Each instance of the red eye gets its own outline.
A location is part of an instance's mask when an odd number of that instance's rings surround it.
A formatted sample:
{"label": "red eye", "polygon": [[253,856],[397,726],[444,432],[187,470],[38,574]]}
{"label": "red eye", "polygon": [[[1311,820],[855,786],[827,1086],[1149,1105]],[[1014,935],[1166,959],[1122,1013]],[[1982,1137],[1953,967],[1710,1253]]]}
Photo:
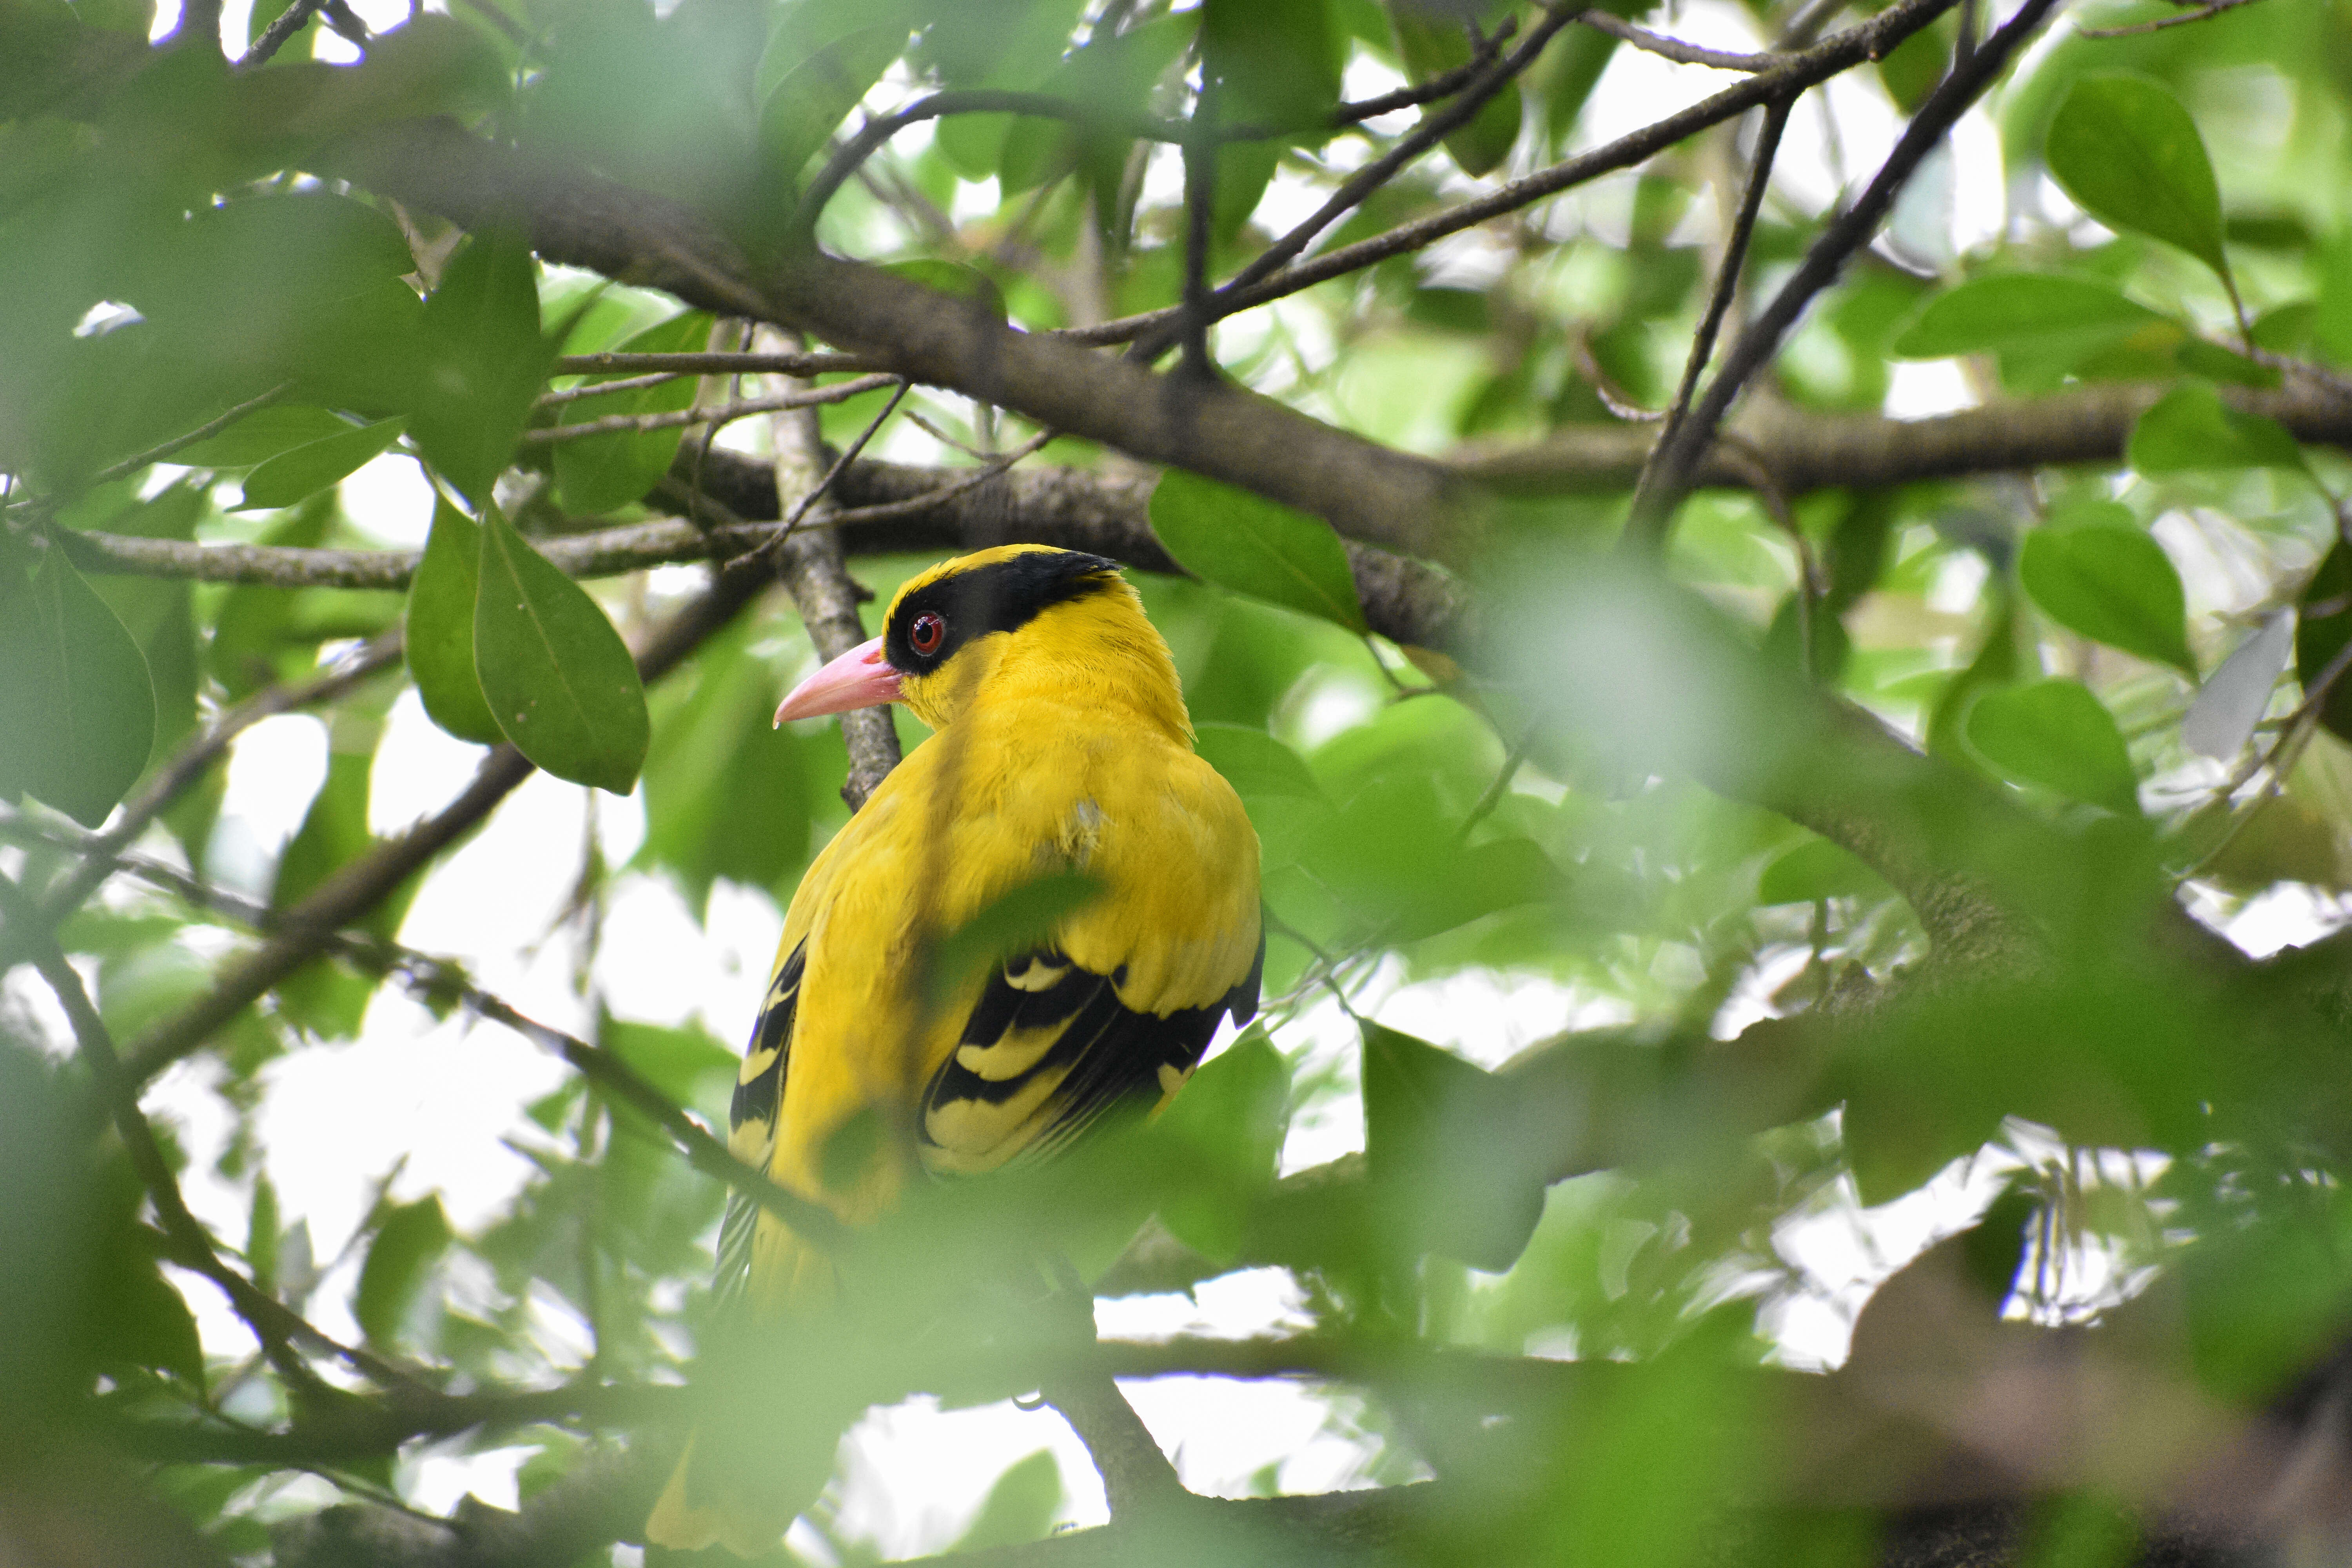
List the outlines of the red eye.
{"label": "red eye", "polygon": [[945,626],[942,618],[938,614],[927,613],[917,617],[908,630],[908,645],[917,655],[928,657],[937,652],[944,640]]}

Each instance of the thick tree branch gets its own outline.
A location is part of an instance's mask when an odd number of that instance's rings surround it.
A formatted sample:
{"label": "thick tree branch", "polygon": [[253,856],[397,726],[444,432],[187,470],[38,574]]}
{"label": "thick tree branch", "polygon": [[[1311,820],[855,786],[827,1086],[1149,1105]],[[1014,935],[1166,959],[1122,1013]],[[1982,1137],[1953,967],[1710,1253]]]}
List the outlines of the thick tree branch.
{"label": "thick tree branch", "polygon": [[[1806,410],[1759,396],[1733,423],[1744,450],[1733,455],[1718,441],[1700,461],[1694,482],[1704,488],[1750,489],[1764,481],[1790,500],[1825,487],[1863,489],[2069,465],[2119,463],[2137,419],[2168,390],[2162,384],[2115,382],[1917,419]],[[1153,479],[1092,470],[1034,466],[993,478],[972,470],[856,462],[836,481],[845,507],[828,520],[851,555],[1009,542],[1014,536],[1095,551],[1150,571],[1175,570],[1147,529],[1144,510]],[[80,570],[229,583],[404,590],[418,563],[416,552],[208,544],[61,529],[56,535]],[[1471,444],[1446,462],[1462,478],[1510,494],[1604,493],[1630,488],[1656,442],[1654,427],[1570,426],[1536,443]],[[714,535],[731,555],[758,546],[770,531],[704,531],[667,519],[534,541],[547,557],[574,577],[599,577],[708,557]],[[2278,421],[2302,442],[2352,449],[2352,395],[2305,378],[2280,389],[2218,388],[2226,405]],[[772,486],[755,464],[714,448],[703,465],[703,485],[746,521],[775,520]],[[1373,609],[1374,626],[1398,640],[1438,646],[1443,639],[1394,629]],[[975,490],[924,500],[945,485],[977,481]],[[1361,591],[1367,570],[1361,547],[1350,546]],[[1381,574],[1399,558],[1381,553]]]}
{"label": "thick tree branch", "polygon": [[1063,341],[1013,331],[982,309],[874,268],[808,255],[761,276],[737,248],[686,208],[562,165],[495,146],[439,121],[389,126],[357,140],[326,164],[395,198],[472,226],[493,221],[521,222],[542,256],[662,289],[705,307],[816,334],[911,380],[950,387],[1070,435],[1108,442],[1147,460],[1178,465],[1321,513],[1357,536],[1432,555],[1456,545],[1455,531],[1444,526],[1457,500],[1454,486],[1440,466],[1384,448],[1304,416],[1276,402],[1217,384],[1163,378]]}

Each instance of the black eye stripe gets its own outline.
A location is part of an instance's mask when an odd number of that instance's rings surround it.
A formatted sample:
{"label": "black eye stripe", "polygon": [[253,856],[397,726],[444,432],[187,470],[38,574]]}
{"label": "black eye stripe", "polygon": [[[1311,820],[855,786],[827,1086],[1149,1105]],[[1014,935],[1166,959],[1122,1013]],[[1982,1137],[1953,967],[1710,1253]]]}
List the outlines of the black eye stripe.
{"label": "black eye stripe", "polygon": [[[1075,552],[1049,550],[1030,552],[945,575],[910,595],[898,605],[885,631],[885,657],[893,667],[908,674],[923,675],[938,668],[967,642],[994,631],[1016,631],[1044,609],[1097,593],[1117,580],[1117,563],[1102,557]],[[939,627],[935,641],[919,638],[918,631],[935,620]]]}

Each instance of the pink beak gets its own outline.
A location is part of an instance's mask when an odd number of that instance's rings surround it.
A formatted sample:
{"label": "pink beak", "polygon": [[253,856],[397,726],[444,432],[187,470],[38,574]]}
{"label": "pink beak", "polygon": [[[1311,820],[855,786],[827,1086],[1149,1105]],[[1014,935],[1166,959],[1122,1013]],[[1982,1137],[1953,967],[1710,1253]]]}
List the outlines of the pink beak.
{"label": "pink beak", "polygon": [[877,637],[825,664],[788,693],[776,710],[773,723],[779,727],[783,721],[886,704],[901,699],[899,673],[885,660],[884,639]]}

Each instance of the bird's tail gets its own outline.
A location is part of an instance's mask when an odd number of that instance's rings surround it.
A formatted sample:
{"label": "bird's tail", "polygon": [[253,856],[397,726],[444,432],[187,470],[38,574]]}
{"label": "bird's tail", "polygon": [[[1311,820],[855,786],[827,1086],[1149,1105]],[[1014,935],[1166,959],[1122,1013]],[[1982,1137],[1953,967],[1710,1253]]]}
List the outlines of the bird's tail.
{"label": "bird's tail", "polygon": [[[721,1426],[694,1432],[646,1523],[646,1543],[684,1551],[700,1551],[718,1544],[746,1559],[772,1554],[797,1514],[815,1500],[832,1473],[839,1433],[856,1412],[836,1413],[815,1389],[794,1388],[793,1377],[765,1384],[755,1369],[738,1367],[739,1382],[713,1391],[730,1419]],[[743,1314],[735,1326],[764,1338],[791,1334],[793,1320],[824,1312],[835,1289],[831,1262],[781,1226],[761,1228],[750,1289],[737,1304]],[[762,1407],[788,1416],[782,1429],[763,1432],[766,1441],[753,1443],[739,1433],[773,1426],[760,1415]]]}
{"label": "bird's tail", "polygon": [[798,1509],[765,1486],[728,1486],[719,1480],[709,1463],[697,1464],[699,1433],[690,1438],[646,1522],[646,1542],[680,1551],[698,1551],[721,1544],[736,1554],[750,1559],[773,1551]]}

